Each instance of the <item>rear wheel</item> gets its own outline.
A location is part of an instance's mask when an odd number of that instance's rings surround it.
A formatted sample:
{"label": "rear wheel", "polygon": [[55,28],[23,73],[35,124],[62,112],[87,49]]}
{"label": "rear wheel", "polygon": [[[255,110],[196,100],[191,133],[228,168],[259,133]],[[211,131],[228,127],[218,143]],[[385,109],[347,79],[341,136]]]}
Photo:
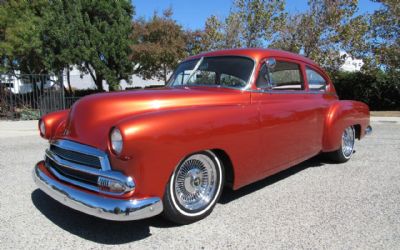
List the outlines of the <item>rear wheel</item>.
{"label": "rear wheel", "polygon": [[201,219],[209,215],[217,202],[221,194],[224,180],[224,170],[221,163],[215,154],[210,151],[205,151],[190,155],[181,162],[172,175],[167,186],[163,201],[164,205],[164,217],[178,224],[187,224]]}
{"label": "rear wheel", "polygon": [[352,156],[354,151],[355,137],[355,130],[353,126],[350,126],[345,129],[342,135],[341,146],[339,149],[333,152],[329,153],[330,158],[335,161],[341,163],[347,162]]}

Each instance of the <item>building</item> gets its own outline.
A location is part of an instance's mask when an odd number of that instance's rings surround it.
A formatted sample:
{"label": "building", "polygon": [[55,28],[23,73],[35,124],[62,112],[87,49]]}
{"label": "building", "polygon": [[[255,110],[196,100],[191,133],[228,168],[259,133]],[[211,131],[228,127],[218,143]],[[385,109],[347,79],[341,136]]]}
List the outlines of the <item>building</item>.
{"label": "building", "polygon": [[352,57],[352,56],[345,52],[341,52],[340,55],[342,58],[344,55],[345,59],[344,63],[340,68],[340,70],[349,72],[353,72],[360,71],[362,66],[364,65],[364,63],[362,59],[357,59]]}
{"label": "building", "polygon": [[[96,86],[90,75],[81,73],[77,68],[78,67],[74,67],[70,72],[70,81],[72,89],[95,89]],[[143,79],[137,75],[132,75],[131,78],[131,84],[130,84],[123,80],[120,82],[121,90],[125,90],[126,88],[133,87],[143,87],[153,85],[164,85],[164,82],[156,79],[147,80]],[[64,76],[63,82],[65,87],[68,88],[67,75],[66,71],[64,71]],[[108,86],[104,81],[103,86],[104,90],[108,90]]]}
{"label": "building", "polygon": [[15,74],[0,74],[0,88],[3,88],[9,91],[13,94],[28,94],[34,92],[34,88],[39,89],[43,88],[44,89],[50,89],[54,87],[58,78],[54,75],[27,74],[22,74],[21,75],[19,71],[15,71]]}

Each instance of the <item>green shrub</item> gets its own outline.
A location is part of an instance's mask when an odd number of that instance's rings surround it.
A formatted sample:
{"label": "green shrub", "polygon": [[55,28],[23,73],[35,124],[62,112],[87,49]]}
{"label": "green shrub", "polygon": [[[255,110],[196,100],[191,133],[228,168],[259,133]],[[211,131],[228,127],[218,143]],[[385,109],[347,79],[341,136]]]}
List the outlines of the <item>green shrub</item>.
{"label": "green shrub", "polygon": [[341,72],[335,75],[334,75],[332,79],[338,95],[340,99],[347,100],[354,100],[361,101],[369,105],[371,110],[400,110],[400,78],[394,74],[388,74],[381,72],[374,74],[370,74],[358,72]]}
{"label": "green shrub", "polygon": [[76,89],[74,90],[73,91],[73,95],[67,94],[66,92],[66,96],[69,97],[82,97],[88,95],[98,93],[100,93],[105,92],[97,89]]}
{"label": "green shrub", "polygon": [[36,120],[40,118],[40,111],[35,109],[24,108],[20,111],[19,115],[21,120]]}

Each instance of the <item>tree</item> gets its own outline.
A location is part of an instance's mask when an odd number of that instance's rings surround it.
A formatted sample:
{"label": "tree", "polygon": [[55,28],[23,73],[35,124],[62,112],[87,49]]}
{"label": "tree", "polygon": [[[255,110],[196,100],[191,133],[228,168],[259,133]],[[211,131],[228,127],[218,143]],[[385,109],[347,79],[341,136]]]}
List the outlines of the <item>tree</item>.
{"label": "tree", "polygon": [[57,72],[71,65],[78,65],[81,71],[90,74],[99,90],[103,90],[103,80],[107,81],[111,89],[117,88],[121,79],[128,79],[133,69],[132,64],[129,60],[130,48],[131,21],[133,13],[133,8],[130,2],[126,0],[116,1],[98,0],[71,0],[47,1],[43,0],[29,1],[6,1],[0,4],[0,50],[3,66],[12,71],[19,70],[25,73],[42,73]]}
{"label": "tree", "polygon": [[186,40],[187,52],[189,55],[193,55],[208,51],[224,49],[238,48],[242,47],[241,35],[242,27],[240,19],[238,14],[231,12],[222,22],[217,16],[213,15],[206,19],[205,26],[204,30],[186,31]]}
{"label": "tree", "polygon": [[210,16],[206,21],[203,37],[203,42],[204,50],[212,50],[244,47],[262,47],[272,38],[274,34],[281,25],[286,15],[284,12],[284,1],[252,0],[235,0],[230,12],[228,16],[222,21],[214,15]]}
{"label": "tree", "polygon": [[67,2],[59,1],[52,1],[47,7],[43,17],[43,28],[41,36],[43,43],[43,50],[45,57],[44,63],[47,68],[51,68],[55,72],[62,72],[65,68],[67,72],[67,80],[69,92],[72,93],[70,78],[70,68],[76,63],[80,63],[80,55],[75,50],[79,43],[78,37],[72,34],[79,33],[78,26],[73,25],[75,22],[74,18],[78,18],[75,12],[74,6]]}
{"label": "tree", "polygon": [[71,6],[65,10],[72,12],[64,14],[71,16],[69,27],[61,27],[72,32],[69,36],[75,36],[73,53],[76,55],[75,62],[83,72],[89,73],[99,90],[103,90],[103,80],[106,80],[109,85],[111,90],[118,88],[120,80],[128,80],[133,70],[132,64],[129,59],[131,41],[130,36],[132,32],[131,22],[134,10],[130,2],[126,0],[117,1],[97,0],[99,1],[89,0],[91,1],[78,0],[70,1],[64,0],[64,5]]}
{"label": "tree", "polygon": [[241,35],[243,30],[243,29],[239,14],[231,12],[225,20],[225,22],[223,25],[224,33],[224,37],[223,46],[226,48],[238,48],[242,47]]}
{"label": "tree", "polygon": [[292,50],[295,52],[300,52],[307,57],[312,59],[329,71],[333,72],[337,71],[342,64],[344,59],[340,56],[340,51],[346,48],[349,48],[357,42],[354,38],[360,38],[366,33],[365,24],[362,19],[353,16],[357,10],[357,0],[339,0],[335,1],[325,0],[309,0],[309,9],[304,13],[288,17],[284,25],[282,26],[278,36],[272,41],[272,47]]}
{"label": "tree", "polygon": [[121,1],[111,2],[103,0],[101,1],[53,1],[49,3],[48,10],[44,16],[44,26],[42,35],[43,47],[46,57],[46,65],[56,71],[67,68],[67,72],[71,65],[77,65],[82,72],[89,73],[99,90],[103,90],[103,80],[106,80],[111,90],[115,89],[119,86],[119,81],[123,79],[127,80],[132,71],[132,65],[129,60],[130,48],[130,41],[129,36],[131,32],[131,26],[130,21],[133,14],[133,8],[128,1]]}
{"label": "tree", "polygon": [[253,0],[236,0],[234,3],[233,13],[237,15],[240,21],[242,27],[241,32],[241,38],[245,47],[262,47],[264,40],[270,40],[277,29],[281,24],[285,17],[284,8],[284,1]]}
{"label": "tree", "polygon": [[195,55],[205,51],[203,43],[204,33],[204,31],[200,30],[193,30],[195,31],[190,30],[186,30],[185,32],[184,30],[185,35],[186,51],[185,51],[187,55],[192,56],[190,55]]}
{"label": "tree", "polygon": [[205,23],[204,33],[202,38],[203,50],[205,51],[209,51],[221,49],[223,45],[224,34],[223,31],[223,25],[219,19],[214,15],[213,15],[208,18],[207,19]]}
{"label": "tree", "polygon": [[152,18],[148,21],[142,18],[133,22],[133,32],[131,37],[132,41],[138,41],[132,47],[131,60],[136,64],[135,69],[135,73],[140,75],[145,79],[157,78],[166,82],[169,74],[176,66],[180,60],[184,58],[186,54],[186,46],[185,35],[181,26],[176,23],[176,21],[171,18],[172,10],[168,8],[161,17],[155,13]]}
{"label": "tree", "polygon": [[371,23],[372,31],[371,38],[372,36],[371,46],[375,61],[374,64],[378,67],[383,67],[391,73],[395,73],[398,77],[400,73],[400,5],[398,0],[373,0],[382,4],[382,8],[374,12],[371,18]]}
{"label": "tree", "polygon": [[46,5],[46,1],[33,1],[29,2],[25,1],[12,0],[10,1],[5,1],[0,3],[0,57],[3,70],[12,73],[18,70],[22,73],[38,74],[47,72],[46,66],[44,66],[42,50],[42,41],[40,36],[42,29],[42,18]]}
{"label": "tree", "polygon": [[270,47],[292,52],[295,53],[300,53],[303,47],[304,36],[302,24],[302,14],[297,14],[293,15],[289,15],[285,21],[285,25],[281,26],[281,28],[277,31],[278,35],[275,39],[271,42]]}

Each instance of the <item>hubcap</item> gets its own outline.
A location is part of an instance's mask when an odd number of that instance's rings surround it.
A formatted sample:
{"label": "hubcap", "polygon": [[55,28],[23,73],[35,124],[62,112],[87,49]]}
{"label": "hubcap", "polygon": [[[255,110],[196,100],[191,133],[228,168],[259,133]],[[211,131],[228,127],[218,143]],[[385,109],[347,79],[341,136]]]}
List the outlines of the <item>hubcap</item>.
{"label": "hubcap", "polygon": [[202,154],[197,154],[191,156],[182,163],[176,173],[174,188],[177,200],[181,206],[188,210],[196,210],[205,208],[210,202],[215,195],[217,186],[217,175],[215,163],[208,157]]}
{"label": "hubcap", "polygon": [[355,133],[353,127],[350,127],[346,128],[342,136],[342,149],[343,155],[347,158],[348,158],[352,155],[354,147],[355,135]]}

